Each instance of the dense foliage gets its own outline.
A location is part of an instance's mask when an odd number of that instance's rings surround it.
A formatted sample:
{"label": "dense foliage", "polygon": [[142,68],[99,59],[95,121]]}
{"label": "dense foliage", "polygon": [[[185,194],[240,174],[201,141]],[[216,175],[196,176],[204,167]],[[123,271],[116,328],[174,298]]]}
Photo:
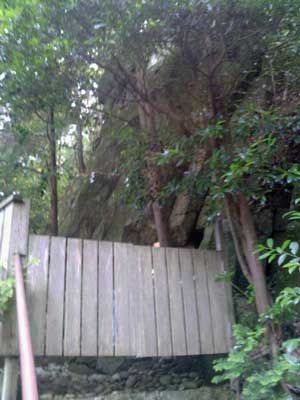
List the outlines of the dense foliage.
{"label": "dense foliage", "polygon": [[[239,379],[242,384],[242,392],[243,398],[248,400],[267,399],[281,399],[294,398],[287,395],[282,382],[292,390],[291,394],[297,398],[298,391],[292,389],[299,384],[300,376],[300,341],[298,329],[294,330],[292,335],[287,333],[287,325],[297,326],[299,322],[300,286],[286,287],[279,292],[272,306],[268,309],[266,314],[261,315],[256,326],[252,328],[241,325],[236,325],[234,331],[235,344],[227,359],[219,360],[214,364],[215,371],[223,373],[214,377],[214,382],[218,383],[228,379]],[[270,262],[276,261],[279,267],[287,269],[290,274],[300,273],[299,242],[288,240],[284,241],[281,245],[275,246],[274,241],[270,237],[265,245],[256,246],[258,251],[261,259],[266,259]],[[281,344],[275,357],[271,359],[266,351],[264,335],[267,321],[273,320],[275,325],[280,326]],[[291,211],[286,217],[299,220],[300,216],[299,211]]]}

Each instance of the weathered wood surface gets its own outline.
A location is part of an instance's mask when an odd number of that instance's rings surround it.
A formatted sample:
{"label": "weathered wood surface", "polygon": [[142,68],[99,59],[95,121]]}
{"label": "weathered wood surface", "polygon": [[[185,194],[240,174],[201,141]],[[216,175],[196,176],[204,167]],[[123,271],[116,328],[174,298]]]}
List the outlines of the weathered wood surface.
{"label": "weathered wood surface", "polygon": [[[36,355],[59,356],[130,356],[143,357],[225,353],[229,350],[231,333],[230,320],[231,316],[229,292],[222,283],[216,283],[215,278],[223,269],[219,252],[189,249],[163,248],[154,248],[121,243],[101,242],[79,239],[53,238],[32,235],[30,239],[29,254],[39,260],[38,264],[28,267],[27,292],[34,350]],[[16,354],[11,346],[7,348],[3,337],[0,355]],[[0,240],[1,238],[1,215],[0,217]]]}
{"label": "weathered wood surface", "polygon": [[116,325],[114,301],[115,296],[114,289],[114,272],[113,243],[107,242],[99,242],[98,273],[98,324],[98,353],[104,356],[113,356],[114,352],[116,329]]}
{"label": "weathered wood surface", "polygon": [[[23,256],[27,255],[28,239],[29,215],[29,201],[23,201],[18,197],[12,196],[0,204],[0,211],[1,215],[0,220],[1,243],[0,252],[0,262],[2,267],[1,276],[2,278],[10,275],[14,276],[13,260],[13,256],[16,252]],[[0,323],[0,355],[16,355],[18,351],[17,324],[16,308],[14,304],[6,316],[6,323]]]}
{"label": "weathered wood surface", "polygon": [[85,356],[92,356],[97,354],[97,349],[98,311],[97,307],[98,301],[97,302],[98,292],[97,268],[98,262],[98,241],[85,240],[83,243],[82,277],[82,300],[81,319],[82,323],[81,328],[81,354]]}
{"label": "weathered wood surface", "polygon": [[[50,255],[48,279],[49,279],[47,295],[47,312],[45,353],[50,356],[53,355],[63,355],[63,336],[64,314],[65,284],[65,273],[66,251],[66,239],[57,237],[52,237],[50,244]],[[29,317],[31,321],[42,316],[33,314],[29,308]],[[35,257],[34,252],[30,256]],[[31,335],[35,335],[33,331]]]}

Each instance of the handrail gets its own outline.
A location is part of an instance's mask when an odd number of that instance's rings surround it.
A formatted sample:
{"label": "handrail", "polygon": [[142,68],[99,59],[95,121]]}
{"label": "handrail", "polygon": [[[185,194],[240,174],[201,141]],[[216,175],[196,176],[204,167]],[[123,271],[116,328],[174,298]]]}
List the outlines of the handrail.
{"label": "handrail", "polygon": [[19,346],[21,370],[22,390],[22,400],[38,400],[38,393],[33,354],[31,341],[28,315],[25,294],[24,281],[23,277],[21,257],[20,254],[15,254],[14,257],[15,270],[16,286],[17,319],[18,321],[18,332]]}

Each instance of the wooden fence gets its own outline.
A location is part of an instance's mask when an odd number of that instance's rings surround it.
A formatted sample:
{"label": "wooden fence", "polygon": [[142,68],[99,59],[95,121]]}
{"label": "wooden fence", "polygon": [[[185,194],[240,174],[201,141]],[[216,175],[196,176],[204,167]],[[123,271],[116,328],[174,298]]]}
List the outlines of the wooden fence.
{"label": "wooden fence", "polygon": [[[28,257],[37,261],[28,267],[26,277],[26,288],[34,354],[38,356],[170,356],[225,353],[229,350],[231,339],[232,308],[230,290],[226,285],[215,281],[216,276],[223,271],[221,253],[214,251],[202,251],[191,249],[165,248],[155,248],[128,244],[32,235],[29,239]],[[0,332],[0,356],[9,356],[18,354],[13,310]],[[5,247],[0,236],[0,249]]]}

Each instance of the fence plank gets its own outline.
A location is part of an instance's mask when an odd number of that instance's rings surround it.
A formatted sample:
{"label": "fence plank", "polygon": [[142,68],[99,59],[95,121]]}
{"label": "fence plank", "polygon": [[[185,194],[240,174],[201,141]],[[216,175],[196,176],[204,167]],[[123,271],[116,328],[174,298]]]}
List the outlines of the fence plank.
{"label": "fence plank", "polygon": [[81,293],[82,271],[82,240],[78,239],[67,239],[67,253],[66,276],[65,303],[64,337],[64,356],[74,356],[80,354],[81,312]]}
{"label": "fence plank", "polygon": [[196,292],[198,311],[200,334],[201,350],[201,354],[214,354],[214,342],[212,321],[210,301],[209,293],[208,288],[208,279],[206,271],[204,253],[203,251],[193,250],[192,252],[195,276]]}
{"label": "fence plank", "polygon": [[167,262],[169,286],[170,303],[171,321],[172,333],[173,349],[174,355],[186,355],[187,353],[186,342],[185,325],[183,309],[182,292],[181,278],[180,273],[179,258],[178,249],[172,248],[166,248]]}
{"label": "fence plank", "polygon": [[153,258],[154,280],[155,291],[156,309],[157,326],[158,346],[158,356],[169,356],[173,354],[172,345],[172,341],[171,326],[170,313],[169,294],[167,270],[166,261],[165,248],[153,248]]}
{"label": "fence plank", "polygon": [[143,325],[144,317],[142,314],[143,310],[143,299],[141,287],[141,276],[139,272],[139,251],[135,245],[128,244],[127,251],[127,260],[128,282],[129,304],[129,318],[130,346],[130,354],[138,355],[137,354],[139,350],[144,351],[144,335],[142,335],[142,330],[139,331],[139,324],[141,324],[141,329]]}
{"label": "fence plank", "polygon": [[[131,287],[130,292],[132,293],[136,292],[138,294],[137,299],[132,298],[131,310],[137,310],[137,314],[133,316],[132,323],[136,325],[138,341],[137,342],[137,357],[146,357],[157,356],[157,346],[156,323],[155,307],[153,282],[152,267],[152,254],[150,246],[135,246],[131,256],[131,265],[138,263],[138,275],[139,279],[135,282],[131,278]],[[130,270],[130,276],[134,276],[134,271]]]}
{"label": "fence plank", "polygon": [[116,326],[115,355],[124,356],[132,355],[132,346],[131,342],[133,339],[130,335],[130,318],[131,314],[130,309],[129,288],[128,263],[128,244],[122,243],[115,243],[114,246],[115,276],[115,304]]}
{"label": "fence plank", "polygon": [[82,324],[81,347],[81,356],[93,356],[97,355],[97,349],[98,311],[97,307],[98,299],[98,241],[85,240],[83,243],[82,282]]}
{"label": "fence plank", "polygon": [[65,273],[66,243],[66,239],[61,237],[52,237],[50,245],[49,283],[48,288],[47,317],[46,348],[46,356],[61,356],[63,351],[62,347],[63,339],[64,299]]}
{"label": "fence plank", "polygon": [[200,354],[200,345],[199,326],[197,306],[194,278],[194,272],[193,265],[192,254],[190,249],[180,249],[179,251],[181,270],[183,293],[183,297],[185,320],[186,331],[187,345],[187,353],[191,355]]}
{"label": "fence plank", "polygon": [[113,257],[113,243],[109,242],[99,242],[99,259],[98,286],[99,294],[98,299],[99,303],[98,324],[98,356],[112,356],[114,353],[114,347],[115,323],[113,319],[114,315],[113,295],[113,278],[114,274]]}
{"label": "fence plank", "polygon": [[208,284],[210,295],[211,308],[212,316],[212,321],[214,336],[215,353],[218,354],[227,352],[227,340],[226,336],[225,319],[229,317],[225,313],[227,300],[226,297],[226,292],[227,291],[223,290],[222,283],[215,282],[216,276],[221,272],[219,266],[219,260],[215,251],[205,251],[206,266],[208,279]]}
{"label": "fence plank", "polygon": [[[233,336],[232,328],[235,323],[234,307],[232,293],[232,288],[231,284],[219,282],[218,285],[220,284],[226,300],[223,305],[224,309],[224,320],[226,336],[227,341],[226,342],[226,346],[228,352],[231,349],[234,343]],[[228,272],[227,267],[226,259],[224,259],[225,255],[224,251],[216,251],[216,255],[218,259],[219,273],[224,273]]]}
{"label": "fence plank", "polygon": [[35,356],[40,356],[44,355],[45,349],[46,325],[47,293],[48,273],[49,251],[49,236],[43,236],[31,235],[29,241],[29,259],[34,258],[32,266],[29,264],[26,282],[26,293],[28,310],[31,332],[33,352]]}

